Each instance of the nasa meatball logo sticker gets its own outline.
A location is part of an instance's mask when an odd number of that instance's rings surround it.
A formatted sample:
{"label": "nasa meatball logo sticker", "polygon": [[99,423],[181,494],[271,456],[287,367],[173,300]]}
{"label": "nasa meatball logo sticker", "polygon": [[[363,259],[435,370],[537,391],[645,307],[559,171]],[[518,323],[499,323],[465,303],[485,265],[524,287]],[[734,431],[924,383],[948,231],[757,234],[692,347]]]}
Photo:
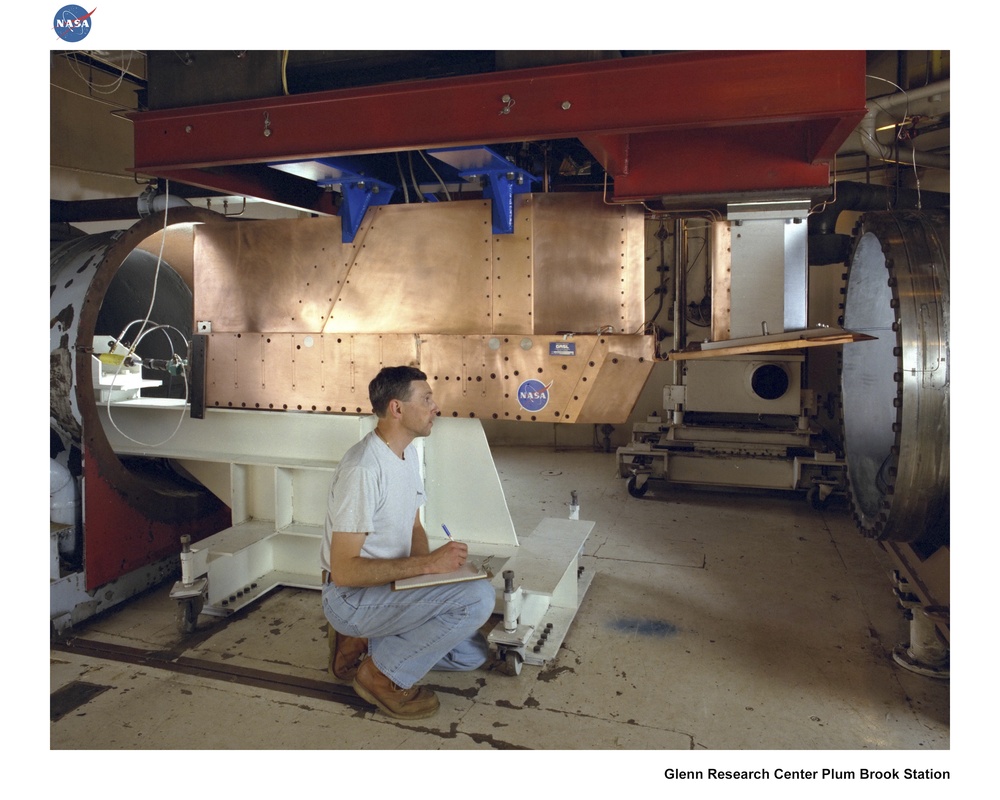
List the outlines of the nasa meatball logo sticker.
{"label": "nasa meatball logo sticker", "polygon": [[55,15],[53,25],[56,34],[63,41],[69,43],[76,43],[82,41],[89,33],[93,23],[92,18],[96,8],[87,13],[85,8],[75,5],[66,5],[59,9]]}
{"label": "nasa meatball logo sticker", "polygon": [[552,386],[552,382],[546,385],[535,379],[528,379],[521,383],[518,389],[517,396],[520,407],[525,410],[531,412],[538,412],[545,408],[549,400],[549,390]]}

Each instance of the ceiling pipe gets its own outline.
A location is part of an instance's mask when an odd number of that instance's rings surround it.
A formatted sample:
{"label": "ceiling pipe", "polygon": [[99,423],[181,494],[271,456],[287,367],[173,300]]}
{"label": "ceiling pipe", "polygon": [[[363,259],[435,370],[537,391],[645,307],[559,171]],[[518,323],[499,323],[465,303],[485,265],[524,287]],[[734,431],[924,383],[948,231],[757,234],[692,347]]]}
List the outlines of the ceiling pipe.
{"label": "ceiling pipe", "polygon": [[862,212],[886,210],[945,208],[950,206],[950,193],[926,191],[863,183],[840,181],[835,184],[835,199],[825,204],[820,211],[810,214],[808,221],[808,262],[810,266],[846,262],[850,255],[852,235],[837,234],[835,230],[839,216],[843,211]]}
{"label": "ceiling pipe", "polygon": [[187,207],[191,205],[187,200],[175,195],[170,195],[169,202],[163,194],[150,195],[145,191],[138,197],[131,197],[74,201],[50,200],[50,223],[63,223],[126,221],[142,219],[156,213],[161,213],[168,204],[170,208]]}
{"label": "ceiling pipe", "polygon": [[862,149],[871,156],[882,161],[942,169],[950,169],[950,156],[917,151],[910,148],[880,144],[876,138],[877,118],[879,114],[885,114],[919,100],[950,92],[950,79],[926,85],[923,87],[869,100],[867,104],[867,112],[858,128]]}
{"label": "ceiling pipe", "polygon": [[158,186],[151,184],[140,194],[137,200],[137,211],[140,218],[145,218],[157,213],[161,213],[168,208],[187,207],[191,205],[186,199],[173,194],[161,192]]}

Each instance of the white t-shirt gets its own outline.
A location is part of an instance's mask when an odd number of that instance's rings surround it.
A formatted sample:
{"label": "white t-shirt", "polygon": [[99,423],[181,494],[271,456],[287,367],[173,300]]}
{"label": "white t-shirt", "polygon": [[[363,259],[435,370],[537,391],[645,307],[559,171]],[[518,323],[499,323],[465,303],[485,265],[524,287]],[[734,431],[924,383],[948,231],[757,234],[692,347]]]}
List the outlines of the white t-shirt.
{"label": "white t-shirt", "polygon": [[410,556],[413,524],[419,509],[424,503],[425,497],[416,448],[411,444],[405,450],[402,460],[372,431],[348,450],[335,471],[329,496],[321,556],[322,569],[329,570],[331,535],[334,531],[367,533],[361,552],[362,557],[377,558],[398,558]]}

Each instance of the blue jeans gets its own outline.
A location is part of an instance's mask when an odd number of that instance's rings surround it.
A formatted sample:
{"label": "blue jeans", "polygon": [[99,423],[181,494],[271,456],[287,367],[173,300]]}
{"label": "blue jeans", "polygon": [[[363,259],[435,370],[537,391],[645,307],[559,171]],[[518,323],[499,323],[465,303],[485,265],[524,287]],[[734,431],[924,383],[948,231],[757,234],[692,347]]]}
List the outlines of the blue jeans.
{"label": "blue jeans", "polygon": [[400,688],[408,689],[432,670],[473,670],[485,663],[488,653],[488,644],[478,630],[493,613],[496,600],[495,590],[487,579],[393,592],[391,585],[358,588],[340,587],[328,582],[321,591],[324,615],[335,630],[345,635],[369,639],[369,655],[378,669]]}

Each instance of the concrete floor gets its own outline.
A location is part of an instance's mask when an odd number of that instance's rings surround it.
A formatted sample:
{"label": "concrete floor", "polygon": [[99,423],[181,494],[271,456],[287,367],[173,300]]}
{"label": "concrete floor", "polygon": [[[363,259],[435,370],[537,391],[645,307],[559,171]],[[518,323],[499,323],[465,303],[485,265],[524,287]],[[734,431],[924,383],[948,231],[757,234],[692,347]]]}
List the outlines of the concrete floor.
{"label": "concrete floor", "polygon": [[[596,521],[582,560],[594,579],[556,659],[541,667],[525,666],[516,678],[494,668],[468,673],[431,673],[426,681],[442,698],[438,715],[409,724],[386,718],[332,682],[326,671],[327,645],[318,591],[282,589],[229,621],[201,616],[197,633],[181,636],[167,585],[75,630],[76,642],[103,642],[143,657],[110,660],[75,648],[51,650],[50,690],[53,694],[52,750],[433,750],[658,751],[656,774],[662,788],[664,768],[683,764],[661,751],[911,751],[947,751],[950,746],[950,682],[915,675],[894,665],[890,651],[908,638],[908,627],[891,594],[888,561],[877,545],[855,531],[844,501],[835,499],[822,511],[813,510],[800,495],[731,493],[675,488],[637,500],[628,495],[611,453],[500,446],[493,453],[518,535],[547,517],[566,517],[571,490],[579,492],[581,518]],[[299,688],[235,679],[238,671],[285,676]],[[204,667],[213,663],[226,669],[216,677]],[[68,705],[57,716],[55,697]]]}

